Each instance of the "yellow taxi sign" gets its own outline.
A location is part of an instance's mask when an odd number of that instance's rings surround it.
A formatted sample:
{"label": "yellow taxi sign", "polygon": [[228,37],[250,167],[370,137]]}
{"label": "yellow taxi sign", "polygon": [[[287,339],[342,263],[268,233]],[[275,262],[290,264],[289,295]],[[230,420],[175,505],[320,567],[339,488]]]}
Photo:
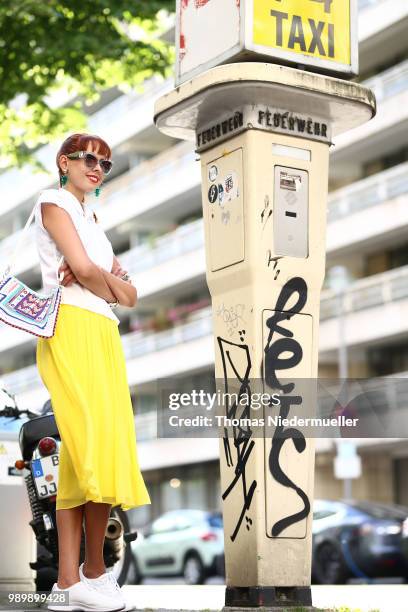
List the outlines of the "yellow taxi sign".
{"label": "yellow taxi sign", "polygon": [[353,76],[358,74],[357,0],[176,0],[177,11],[176,26],[176,85],[180,84],[215,66],[227,63],[246,61],[257,62],[270,62],[304,68],[334,76]]}
{"label": "yellow taxi sign", "polygon": [[352,16],[355,8],[353,0],[253,0],[253,45],[259,52],[263,49],[273,50],[277,57],[299,64],[313,65],[317,67],[330,69],[334,71],[356,73],[357,69],[356,47],[357,43]]}

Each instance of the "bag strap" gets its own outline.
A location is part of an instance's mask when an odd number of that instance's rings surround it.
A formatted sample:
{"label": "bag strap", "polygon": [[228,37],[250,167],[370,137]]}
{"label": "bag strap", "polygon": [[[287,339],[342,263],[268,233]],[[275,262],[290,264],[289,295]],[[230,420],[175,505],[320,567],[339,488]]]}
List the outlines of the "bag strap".
{"label": "bag strap", "polygon": [[[23,242],[29,227],[34,217],[37,204],[37,201],[20,235],[15,248],[10,258],[9,263],[5,270],[3,274],[3,278],[9,275],[14,263],[15,258],[20,251],[20,247],[22,246]],[[63,254],[58,261],[56,271],[58,282],[60,283],[62,279],[62,273],[58,276],[58,270],[64,258]]]}

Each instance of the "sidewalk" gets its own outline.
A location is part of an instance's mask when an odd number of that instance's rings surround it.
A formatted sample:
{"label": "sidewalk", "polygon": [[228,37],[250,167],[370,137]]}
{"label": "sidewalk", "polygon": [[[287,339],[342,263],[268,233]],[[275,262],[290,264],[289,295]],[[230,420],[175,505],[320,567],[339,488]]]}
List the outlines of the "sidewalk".
{"label": "sidewalk", "polygon": [[[141,585],[133,586],[127,585],[122,588],[127,600],[133,601],[137,610],[152,610],[159,612],[170,610],[205,610],[217,611],[221,610],[224,604],[225,585],[205,585],[201,586],[173,585]],[[408,612],[408,585],[368,585],[312,586],[312,592],[313,606],[325,609],[347,607],[352,611],[357,610],[364,612],[374,611],[383,612]]]}
{"label": "sidewalk", "polygon": [[[126,585],[122,587],[126,600],[133,603],[136,611],[150,612],[191,611],[219,612],[224,606],[225,585],[206,585],[198,586],[155,584],[146,585]],[[312,593],[313,605],[318,609],[343,612],[408,612],[408,585],[366,585],[312,586]],[[38,612],[47,609],[45,604],[35,607],[13,610],[13,612]],[[280,610],[300,612],[301,608],[280,608]],[[0,605],[0,612],[4,610]]]}

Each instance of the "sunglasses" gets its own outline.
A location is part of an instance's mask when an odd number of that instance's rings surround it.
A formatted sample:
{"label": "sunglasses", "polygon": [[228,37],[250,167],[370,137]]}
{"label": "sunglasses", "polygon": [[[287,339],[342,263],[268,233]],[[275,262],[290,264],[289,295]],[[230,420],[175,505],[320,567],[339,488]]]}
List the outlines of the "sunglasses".
{"label": "sunglasses", "polygon": [[103,159],[98,159],[94,154],[84,151],[79,151],[72,153],[66,155],[70,159],[83,159],[87,168],[91,169],[95,168],[98,163],[104,175],[108,175],[112,169],[113,163],[111,160]]}

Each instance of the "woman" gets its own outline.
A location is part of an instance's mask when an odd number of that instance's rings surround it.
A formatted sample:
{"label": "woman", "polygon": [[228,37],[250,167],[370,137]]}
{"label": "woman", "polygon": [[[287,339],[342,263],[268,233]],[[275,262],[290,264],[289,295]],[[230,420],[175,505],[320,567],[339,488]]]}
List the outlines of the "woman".
{"label": "woman", "polygon": [[[137,292],[114,255],[111,244],[89,208],[85,195],[93,191],[98,195],[104,177],[112,168],[110,147],[100,137],[84,134],[74,134],[65,140],[58,152],[56,160],[60,178],[60,188],[43,190],[37,201],[35,217],[37,248],[39,252],[44,289],[48,290],[60,281],[63,286],[61,303],[54,337],[38,339],[36,356],[39,373],[50,394],[55,417],[61,438],[59,476],[56,509],[59,546],[59,574],[52,591],[63,591],[69,594],[69,606],[48,604],[49,610],[123,610],[125,606],[123,595],[112,573],[106,572],[103,556],[103,544],[111,506],[121,506],[124,510],[151,503],[138,464],[133,413],[127,380],[125,357],[118,328],[119,319],[113,314],[112,305],[135,307]],[[86,551],[84,563],[78,569],[82,522],[85,521]],[[64,254],[64,264],[57,271],[57,263]]]}

